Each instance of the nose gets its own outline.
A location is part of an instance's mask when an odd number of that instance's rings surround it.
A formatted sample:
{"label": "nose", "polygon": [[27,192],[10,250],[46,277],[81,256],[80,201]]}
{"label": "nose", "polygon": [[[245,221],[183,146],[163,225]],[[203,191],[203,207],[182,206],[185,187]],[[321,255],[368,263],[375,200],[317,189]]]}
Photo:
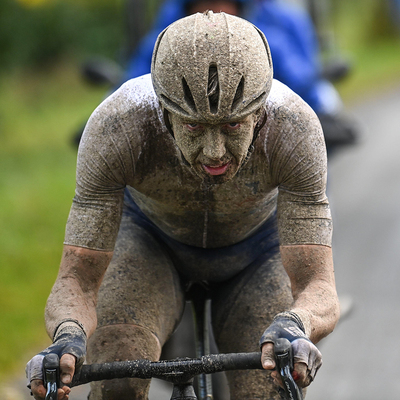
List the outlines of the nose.
{"label": "nose", "polygon": [[209,129],[206,135],[204,136],[203,153],[205,157],[211,160],[220,160],[224,156],[226,152],[225,143],[225,138],[223,134],[216,129]]}

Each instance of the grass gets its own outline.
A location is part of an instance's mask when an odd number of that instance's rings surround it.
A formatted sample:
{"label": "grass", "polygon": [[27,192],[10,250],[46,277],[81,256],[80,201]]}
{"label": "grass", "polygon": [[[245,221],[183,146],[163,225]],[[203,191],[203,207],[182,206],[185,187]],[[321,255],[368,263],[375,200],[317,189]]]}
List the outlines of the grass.
{"label": "grass", "polygon": [[400,34],[390,22],[388,16],[387,2],[379,0],[338,0],[334,3],[334,22],[333,26],[338,47],[344,56],[349,59],[352,66],[352,70],[348,78],[339,83],[337,87],[341,95],[347,104],[357,101],[367,95],[371,95],[375,92],[384,90],[389,87],[393,81],[400,81]]}
{"label": "grass", "polygon": [[362,45],[350,51],[353,69],[349,76],[342,82],[338,83],[337,87],[342,97],[348,105],[357,101],[366,96],[370,96],[374,93],[383,91],[389,88],[394,81],[400,81],[400,37],[386,40],[377,41],[372,45]]}
{"label": "grass", "polygon": [[[60,259],[65,225],[74,189],[75,150],[71,144],[72,135],[82,124],[105,95],[106,89],[91,88],[81,81],[79,74],[73,63],[64,61],[42,72],[17,71],[10,75],[0,77],[0,258],[0,382],[16,372],[21,373],[27,360],[48,343],[44,329],[43,312],[46,299],[56,276]],[[354,66],[353,73],[337,86],[347,104],[374,94],[377,90],[383,90],[395,81],[400,81],[400,38],[378,38],[370,41],[353,31],[358,24],[350,15],[340,28],[339,43],[346,53],[350,54]],[[346,1],[341,3],[349,8],[354,3]],[[362,18],[367,21],[369,17],[363,12]]]}
{"label": "grass", "polygon": [[32,353],[32,348],[41,348],[47,340],[44,329],[43,314],[45,302],[57,273],[62,247],[64,228],[74,191],[75,150],[71,144],[71,138],[74,132],[90,114],[104,95],[104,90],[90,89],[81,81],[77,70],[68,63],[63,63],[41,73],[21,72],[0,79],[0,129],[1,133],[0,160],[0,227],[0,327],[0,380],[23,365]]}

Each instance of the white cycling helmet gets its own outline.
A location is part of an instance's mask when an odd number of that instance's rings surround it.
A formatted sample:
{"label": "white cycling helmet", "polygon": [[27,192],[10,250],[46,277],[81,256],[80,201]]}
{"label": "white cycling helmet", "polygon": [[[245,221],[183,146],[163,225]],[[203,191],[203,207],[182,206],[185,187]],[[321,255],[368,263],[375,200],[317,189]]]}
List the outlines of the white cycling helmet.
{"label": "white cycling helmet", "polygon": [[251,23],[241,18],[227,14],[209,11],[203,14],[198,13],[176,21],[164,30],[158,37],[153,53],[151,72],[154,89],[164,109],[181,117],[200,122],[217,123],[232,120],[238,120],[258,110],[264,105],[272,84],[273,74],[272,62],[268,43],[263,33]]}

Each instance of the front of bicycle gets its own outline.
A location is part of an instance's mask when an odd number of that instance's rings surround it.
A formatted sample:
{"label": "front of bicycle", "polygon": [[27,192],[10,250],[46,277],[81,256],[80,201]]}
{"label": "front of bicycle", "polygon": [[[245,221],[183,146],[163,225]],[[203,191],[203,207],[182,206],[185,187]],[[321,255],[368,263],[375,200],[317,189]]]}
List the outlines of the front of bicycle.
{"label": "front of bicycle", "polygon": [[[156,378],[173,383],[171,400],[212,400],[213,396],[210,376],[215,373],[236,370],[262,369],[261,352],[246,353],[210,354],[211,305],[207,290],[203,287],[196,286],[191,289],[189,298],[192,304],[196,335],[195,336],[197,358],[179,358],[171,360],[153,361],[144,359],[140,360],[113,362],[100,364],[84,365],[74,375],[71,388],[91,382],[112,379],[135,378],[146,379]],[[276,364],[284,385],[279,391],[283,400],[303,400],[302,393],[292,377],[293,365],[292,349],[289,340],[281,338],[276,341],[274,347]],[[57,354],[49,354],[44,357],[43,368],[44,384],[47,390],[46,400],[57,400],[57,389],[60,385],[59,360]],[[198,394],[196,395],[193,384],[195,377],[198,377]]]}
{"label": "front of bicycle", "polygon": [[[231,353],[229,354],[221,354],[209,355],[193,359],[178,359],[167,361],[159,361],[139,360],[87,365],[83,365],[75,375],[71,387],[78,386],[90,382],[111,379],[134,378],[149,379],[154,378],[163,379],[174,384],[171,400],[198,400],[193,387],[193,378],[200,374],[210,374],[218,372],[233,370],[262,369],[261,360],[261,353]],[[292,377],[291,373],[293,365],[290,342],[285,339],[278,342],[276,355],[277,365],[285,387],[281,392],[282,398],[288,400],[303,400],[302,394]],[[45,386],[47,390],[46,400],[57,400],[57,387],[59,387],[59,363],[57,355],[50,354],[45,357],[44,364],[44,370]],[[205,398],[201,396],[200,400],[212,399],[208,393]]]}

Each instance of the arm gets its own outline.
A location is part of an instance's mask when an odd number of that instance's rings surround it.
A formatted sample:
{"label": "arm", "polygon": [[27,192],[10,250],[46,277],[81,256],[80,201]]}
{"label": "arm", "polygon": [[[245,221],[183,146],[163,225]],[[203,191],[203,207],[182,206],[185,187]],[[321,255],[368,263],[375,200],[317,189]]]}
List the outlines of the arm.
{"label": "arm", "polygon": [[[297,323],[283,319],[273,322],[262,337],[262,362],[265,369],[275,369],[273,340],[278,337],[281,329],[295,329],[289,334],[294,352],[294,367],[293,376],[300,387],[308,386],[312,381],[322,362],[321,353],[312,343],[316,343],[332,331],[339,318],[339,304],[336,292],[331,247],[319,245],[293,245],[291,246],[281,246],[280,250],[283,265],[290,279],[294,303],[290,311],[299,317],[301,329]],[[271,375],[277,384],[281,384],[279,375],[277,371],[273,371]]]}
{"label": "arm", "polygon": [[294,303],[291,311],[295,312],[301,319],[305,329],[305,333],[313,343],[316,343],[331,332],[338,321],[339,315],[339,305],[336,291],[331,247],[319,245],[293,245],[291,246],[282,246],[280,248],[283,265],[290,279]]}
{"label": "arm", "polygon": [[43,385],[41,368],[44,355],[48,353],[57,353],[60,357],[60,377],[64,386],[59,389],[58,399],[66,399],[71,389],[67,386],[72,380],[76,366],[83,362],[86,351],[86,340],[95,330],[97,323],[96,310],[97,294],[103,277],[112,256],[112,252],[100,251],[65,245],[58,276],[47,302],[45,315],[47,332],[54,342],[50,347],[32,359],[28,364],[28,379],[30,383],[32,392],[36,399],[43,399],[47,391]]}
{"label": "arm", "polygon": [[[280,249],[282,262],[290,280],[294,304],[288,312],[278,314],[265,332],[261,339],[264,367],[272,370],[275,366],[273,351],[273,344],[276,338],[285,337],[292,343],[296,372],[299,386],[307,386],[312,380],[321,363],[321,354],[314,344],[332,331],[339,317],[339,309],[335,285],[331,246],[332,225],[328,199],[325,194],[327,169],[325,148],[320,125],[311,110],[300,102],[293,101],[293,106],[287,109],[281,108],[282,118],[275,137],[270,136],[269,151],[271,163],[272,178],[278,187],[278,226],[281,245]],[[291,117],[297,114],[297,119]]]}
{"label": "arm", "polygon": [[[293,245],[291,246],[281,246],[280,251],[284,267],[290,279],[294,302],[290,311],[294,313],[300,318],[304,332],[299,330],[300,337],[291,339],[294,350],[294,370],[293,375],[299,385],[303,387],[310,384],[322,362],[321,355],[318,350],[312,343],[316,343],[332,331],[339,318],[339,304],[336,292],[331,247],[319,245]],[[273,340],[262,344],[262,362],[265,369],[275,369]],[[264,333],[262,340],[269,340],[275,336],[274,322]],[[272,376],[277,384],[281,384],[278,371],[273,371]],[[297,329],[297,325],[290,321],[288,327]]]}
{"label": "arm", "polygon": [[[127,177],[133,177],[134,163],[141,150],[139,140],[140,136],[127,135],[125,127],[129,126],[133,132],[140,132],[140,117],[132,121],[126,111],[127,107],[131,111],[136,103],[134,98],[128,102],[122,89],[116,92],[103,102],[90,117],[80,144],[77,165],[77,174],[75,195],[67,223],[63,254],[58,276],[48,300],[46,308],[46,329],[54,343],[29,361],[26,369],[28,382],[36,399],[44,398],[44,388],[42,382],[42,364],[44,356],[49,353],[54,353],[61,357],[61,381],[67,385],[71,380],[76,366],[83,362],[86,351],[86,341],[96,328],[97,320],[95,307],[99,288],[105,272],[110,262],[119,228],[122,213],[124,192],[127,182]],[[65,386],[60,390],[59,400],[66,398],[70,389]],[[147,93],[148,88],[138,85],[138,92],[143,91]]]}
{"label": "arm", "polygon": [[70,318],[78,320],[83,326],[88,338],[94,331],[97,324],[96,309],[95,311],[97,295],[101,282],[112,256],[112,252],[92,250],[79,247],[65,245],[63,252],[59,273],[47,302],[45,314],[47,332],[52,338],[57,327],[62,320]]}

